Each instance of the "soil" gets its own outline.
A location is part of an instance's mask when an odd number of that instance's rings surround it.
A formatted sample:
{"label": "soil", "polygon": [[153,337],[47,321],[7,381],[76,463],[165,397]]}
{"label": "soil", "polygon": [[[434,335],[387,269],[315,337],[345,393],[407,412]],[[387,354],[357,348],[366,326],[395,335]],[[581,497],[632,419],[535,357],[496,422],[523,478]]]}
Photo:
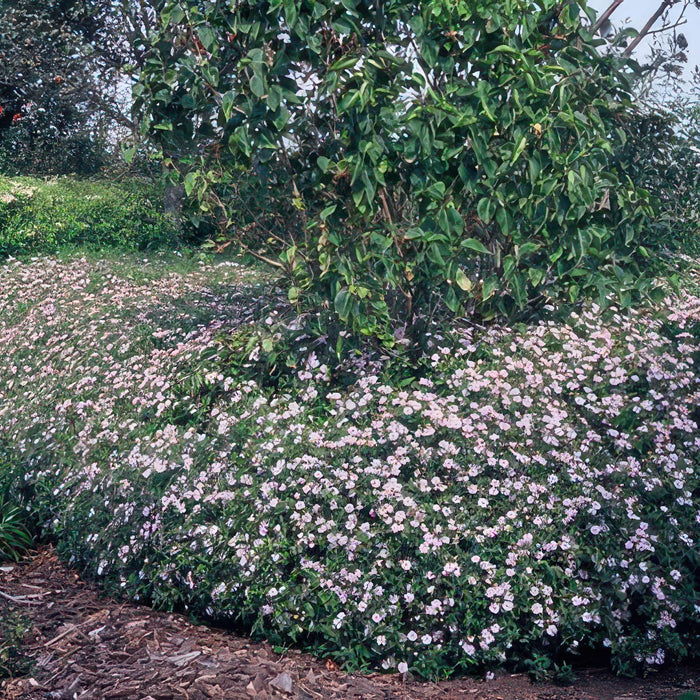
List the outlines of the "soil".
{"label": "soil", "polygon": [[[497,700],[674,700],[700,690],[700,666],[665,669],[646,679],[621,679],[600,668],[578,672],[574,686],[562,687],[547,683],[532,684],[526,675],[499,673],[490,681],[468,678],[429,684],[408,676],[345,674],[333,663],[292,651],[280,656],[267,644],[195,624],[182,615],[161,612],[100,596],[98,589],[59,562],[53,549],[46,547],[21,563],[0,567],[0,627],[9,635],[10,621],[21,620],[26,633],[14,650],[28,662],[23,676],[0,679],[0,698],[7,700],[107,700],[175,700],[295,698],[301,700],[333,699],[400,700],[454,699]],[[9,640],[0,638],[0,649],[9,647]],[[0,667],[0,678],[9,671]]]}

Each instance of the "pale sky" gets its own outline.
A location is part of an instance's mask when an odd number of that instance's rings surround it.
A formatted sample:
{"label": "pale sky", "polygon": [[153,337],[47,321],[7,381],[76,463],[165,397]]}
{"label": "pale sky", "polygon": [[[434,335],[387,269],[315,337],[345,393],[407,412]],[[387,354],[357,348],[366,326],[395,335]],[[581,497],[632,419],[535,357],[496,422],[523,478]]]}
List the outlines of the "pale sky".
{"label": "pale sky", "polygon": [[[640,30],[661,4],[661,0],[626,0],[615,12],[612,18],[613,24],[618,28],[625,26],[630,26]],[[692,70],[694,66],[700,65],[700,11],[691,5],[686,11],[684,16],[687,22],[684,26],[679,27],[676,31],[684,34],[688,41],[689,45],[686,51],[688,58],[688,70]],[[589,6],[601,13],[611,4],[609,0],[589,0]],[[676,19],[679,15],[682,2],[669,10],[669,18]],[[644,57],[643,44],[637,50],[637,58],[641,61]],[[661,20],[658,20],[656,27],[661,26]]]}

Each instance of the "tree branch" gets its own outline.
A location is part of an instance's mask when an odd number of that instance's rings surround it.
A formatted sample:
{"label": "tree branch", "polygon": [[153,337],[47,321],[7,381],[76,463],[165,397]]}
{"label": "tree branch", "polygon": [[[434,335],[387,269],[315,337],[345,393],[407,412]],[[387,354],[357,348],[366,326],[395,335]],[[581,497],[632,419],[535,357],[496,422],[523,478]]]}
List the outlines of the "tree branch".
{"label": "tree branch", "polygon": [[633,51],[650,31],[656,22],[664,13],[668,9],[673,5],[674,5],[680,0],[663,0],[659,7],[639,33],[626,49],[623,53],[623,56],[630,56]]}
{"label": "tree branch", "polygon": [[656,34],[665,32],[670,31],[684,25],[688,22],[687,18],[682,18],[673,24],[664,26],[654,30],[650,30],[647,34],[647,36],[651,36]]}
{"label": "tree branch", "polygon": [[96,106],[100,107],[106,115],[121,125],[126,127],[132,131],[136,129],[135,123],[125,115],[114,107],[111,103],[94,93],[90,93],[87,98]]}
{"label": "tree branch", "polygon": [[592,32],[594,33],[598,31],[612,15],[625,0],[614,0],[611,4],[598,18],[592,28]]}

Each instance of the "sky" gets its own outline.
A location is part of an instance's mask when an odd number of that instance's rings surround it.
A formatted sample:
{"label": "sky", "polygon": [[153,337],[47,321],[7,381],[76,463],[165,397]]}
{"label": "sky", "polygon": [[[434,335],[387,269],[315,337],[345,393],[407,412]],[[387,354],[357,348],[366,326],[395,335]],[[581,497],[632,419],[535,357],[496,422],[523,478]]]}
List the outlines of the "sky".
{"label": "sky", "polygon": [[[661,0],[625,0],[621,6],[616,10],[612,18],[613,24],[618,28],[625,26],[630,26],[640,30],[661,4]],[[684,17],[688,20],[685,25],[676,30],[682,32],[688,40],[689,45],[686,51],[689,60],[687,66],[686,72],[691,71],[696,65],[700,65],[700,10],[691,5],[686,11]],[[609,0],[589,0],[589,6],[601,13],[611,4]],[[677,18],[680,12],[681,2],[669,11],[669,17],[673,19]],[[636,53],[638,60],[644,59],[644,52],[641,44]],[[661,26],[660,19],[655,26]]]}

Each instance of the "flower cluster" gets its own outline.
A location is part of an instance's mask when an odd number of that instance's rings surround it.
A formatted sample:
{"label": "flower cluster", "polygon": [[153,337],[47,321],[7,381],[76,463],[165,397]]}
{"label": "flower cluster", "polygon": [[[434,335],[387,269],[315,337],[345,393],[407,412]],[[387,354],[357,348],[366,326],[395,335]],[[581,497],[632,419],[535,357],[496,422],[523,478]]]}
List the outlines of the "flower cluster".
{"label": "flower cluster", "polygon": [[275,641],[296,642],[355,668],[368,665],[432,675],[522,659],[535,652],[554,656],[604,651],[618,670],[630,671],[687,654],[697,633],[699,500],[700,298],[684,293],[655,310],[623,314],[588,306],[566,320],[435,336],[429,372],[411,387],[398,387],[379,373],[364,373],[347,389],[330,387],[328,369],[312,358],[300,370],[296,392],[281,395],[234,376],[220,358],[220,336],[236,326],[241,314],[237,267],[206,266],[185,276],[163,272],[143,280],[82,260],[43,260],[7,263],[0,273],[0,472],[30,494],[65,554],[113,588],[163,607],[182,607],[215,620],[232,619]]}

